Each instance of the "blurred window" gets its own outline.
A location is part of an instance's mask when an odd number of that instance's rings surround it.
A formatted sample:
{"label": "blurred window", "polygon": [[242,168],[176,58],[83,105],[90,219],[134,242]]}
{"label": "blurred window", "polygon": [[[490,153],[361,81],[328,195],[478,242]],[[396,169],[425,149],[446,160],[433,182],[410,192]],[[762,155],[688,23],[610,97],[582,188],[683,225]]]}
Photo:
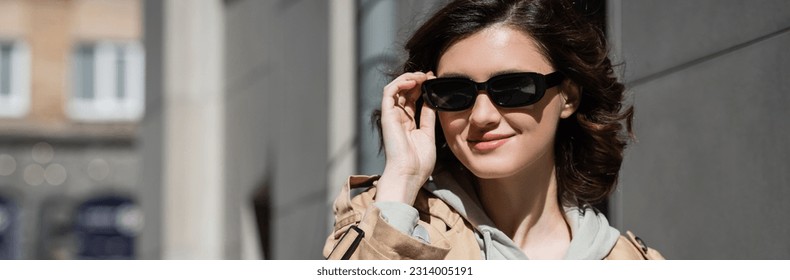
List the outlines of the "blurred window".
{"label": "blurred window", "polygon": [[10,199],[1,195],[0,196],[0,260],[17,259],[19,258],[19,250],[20,244],[19,240],[18,209],[15,203]]}
{"label": "blurred window", "polygon": [[98,42],[96,43],[85,43],[77,45],[72,54],[72,93],[68,103],[68,113],[71,118],[76,120],[94,122],[119,121],[135,121],[141,119],[144,109],[144,52],[139,42]]}
{"label": "blurred window", "polygon": [[22,117],[28,112],[30,100],[30,53],[27,44],[21,41],[0,41],[0,117]]}
{"label": "blurred window", "polygon": [[141,210],[134,200],[129,197],[120,195],[109,195],[92,198],[79,205],[76,210],[73,228],[76,239],[76,259],[135,259],[135,244],[144,224],[144,219]]}

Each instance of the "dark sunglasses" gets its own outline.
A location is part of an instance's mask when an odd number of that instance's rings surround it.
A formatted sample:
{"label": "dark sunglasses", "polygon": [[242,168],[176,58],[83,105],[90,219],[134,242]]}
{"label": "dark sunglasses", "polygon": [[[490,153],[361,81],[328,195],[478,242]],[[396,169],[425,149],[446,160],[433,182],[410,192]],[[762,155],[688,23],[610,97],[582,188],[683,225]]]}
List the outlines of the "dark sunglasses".
{"label": "dark sunglasses", "polygon": [[542,98],[546,90],[560,84],[565,78],[561,72],[554,72],[546,75],[530,72],[511,73],[494,76],[484,83],[477,83],[466,78],[438,78],[425,81],[422,86],[423,98],[433,108],[440,111],[461,111],[472,107],[479,91],[485,90],[494,104],[501,107],[508,108],[520,107],[534,104]]}

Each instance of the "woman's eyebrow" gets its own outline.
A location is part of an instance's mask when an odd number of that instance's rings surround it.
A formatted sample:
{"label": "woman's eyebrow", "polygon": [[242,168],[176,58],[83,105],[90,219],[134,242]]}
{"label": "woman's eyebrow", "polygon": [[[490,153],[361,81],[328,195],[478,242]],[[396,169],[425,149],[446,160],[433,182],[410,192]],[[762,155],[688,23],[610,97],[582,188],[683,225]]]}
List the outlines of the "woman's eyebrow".
{"label": "woman's eyebrow", "polygon": [[448,72],[450,73],[445,73],[437,77],[442,78],[461,78],[472,79],[467,75],[462,73],[452,72]]}
{"label": "woman's eyebrow", "polygon": [[522,69],[505,69],[507,70],[503,70],[495,72],[490,74],[489,78],[492,77],[501,75],[506,74],[518,73],[529,72],[534,72],[534,71]]}
{"label": "woman's eyebrow", "polygon": [[[502,70],[495,72],[489,74],[488,78],[494,77],[499,75],[515,73],[528,72],[535,72],[533,71],[521,69],[504,69],[506,70]],[[441,75],[440,78],[462,78],[471,79],[469,75],[463,73],[453,72],[449,72]]]}

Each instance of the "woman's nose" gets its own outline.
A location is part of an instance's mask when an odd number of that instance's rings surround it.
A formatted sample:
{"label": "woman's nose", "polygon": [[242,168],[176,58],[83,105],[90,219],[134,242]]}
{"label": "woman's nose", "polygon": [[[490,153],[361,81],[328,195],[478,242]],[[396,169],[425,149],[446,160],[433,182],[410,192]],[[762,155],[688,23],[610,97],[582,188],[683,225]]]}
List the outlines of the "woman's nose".
{"label": "woman's nose", "polygon": [[474,104],[471,110],[470,122],[476,126],[481,127],[485,127],[497,124],[501,119],[501,115],[500,113],[489,97],[485,92],[481,91],[477,96]]}

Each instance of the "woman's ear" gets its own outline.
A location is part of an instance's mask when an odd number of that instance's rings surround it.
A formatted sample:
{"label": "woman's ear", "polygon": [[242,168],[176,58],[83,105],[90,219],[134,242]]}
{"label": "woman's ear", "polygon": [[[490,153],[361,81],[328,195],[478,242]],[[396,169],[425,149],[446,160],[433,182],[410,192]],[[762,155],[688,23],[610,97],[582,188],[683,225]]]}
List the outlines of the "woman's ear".
{"label": "woman's ear", "polygon": [[564,119],[570,117],[578,108],[581,100],[581,96],[582,88],[578,85],[569,79],[566,79],[563,83],[560,88],[561,89],[560,94],[562,102],[561,107],[562,105],[560,117]]}

